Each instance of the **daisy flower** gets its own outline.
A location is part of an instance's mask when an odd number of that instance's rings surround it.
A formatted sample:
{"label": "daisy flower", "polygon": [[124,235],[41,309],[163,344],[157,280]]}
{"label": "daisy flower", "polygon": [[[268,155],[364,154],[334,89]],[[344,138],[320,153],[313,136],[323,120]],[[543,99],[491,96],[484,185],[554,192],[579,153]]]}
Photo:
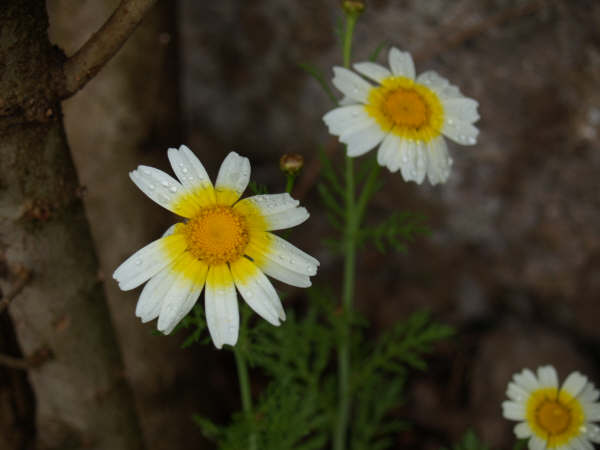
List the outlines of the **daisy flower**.
{"label": "daisy flower", "polygon": [[433,71],[427,71],[415,78],[415,68],[411,55],[392,47],[388,56],[390,69],[370,61],[353,64],[355,71],[378,84],[373,85],[350,69],[334,67],[333,85],[345,95],[339,107],[325,114],[323,118],[331,134],[338,136],[340,141],[347,145],[347,154],[351,157],[359,156],[378,146],[377,162],[393,172],[400,170],[405,181],[414,181],[420,184],[426,175],[432,185],[446,181],[449,175],[452,161],[448,154],[445,136],[461,145],[475,145],[479,130],[472,124],[480,118],[477,111],[478,102],[462,95],[459,89]]}
{"label": "daisy flower", "polygon": [[600,420],[600,405],[597,401],[600,394],[584,375],[577,372],[571,373],[560,388],[556,371],[553,366],[542,366],[537,369],[537,376],[528,369],[514,375],[506,391],[509,401],[504,401],[502,405],[504,418],[520,421],[513,430],[518,438],[529,438],[529,449],[536,450],[550,449],[569,450],[594,450],[591,442],[600,443],[600,427],[591,422]]}
{"label": "daisy flower", "polygon": [[118,267],[113,275],[122,290],[129,290],[147,282],[138,300],[136,314],[145,323],[158,317],[157,329],[168,335],[193,307],[205,285],[205,312],[209,333],[216,347],[221,348],[224,344],[235,345],[238,337],[239,317],[236,288],[249,306],[260,316],[275,326],[285,319],[285,313],[277,293],[265,274],[293,286],[306,287],[311,285],[309,277],[316,274],[319,261],[269,231],[292,227],[305,221],[309,216],[308,211],[288,194],[258,195],[239,200],[249,181],[250,164],[248,159],[232,151],[223,161],[214,187],[201,162],[186,146],[168,149],[168,158],[179,181],[160,170],[142,165],[129,174],[133,182],[152,200],[186,220],[169,228],[162,237],[139,250]]}

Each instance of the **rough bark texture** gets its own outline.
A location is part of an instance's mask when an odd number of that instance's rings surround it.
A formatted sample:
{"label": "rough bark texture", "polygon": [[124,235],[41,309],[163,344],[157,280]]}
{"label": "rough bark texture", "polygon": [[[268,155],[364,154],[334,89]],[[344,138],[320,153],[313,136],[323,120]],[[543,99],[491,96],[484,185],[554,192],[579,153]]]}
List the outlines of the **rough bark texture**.
{"label": "rough bark texture", "polygon": [[[105,286],[111,313],[122,349],[125,365],[136,399],[141,424],[147,447],[153,450],[188,448],[191,439],[197,449],[198,429],[190,418],[198,409],[198,400],[203,394],[201,378],[206,371],[198,371],[195,366],[199,360],[206,361],[206,357],[198,358],[199,347],[184,350],[180,349],[181,335],[165,337],[153,334],[156,323],[142,324],[134,314],[135,306],[140,290],[122,292],[110,275],[127,256],[161,235],[177,218],[148,199],[129,179],[128,172],[141,163],[169,170],[165,149],[182,144],[178,84],[178,35],[176,29],[176,3],[164,1],[154,7],[120,51],[83,90],[63,104],[66,132],[81,182],[85,187],[84,202],[106,282]],[[106,0],[91,2],[73,2],[69,0],[48,0],[51,40],[70,55],[101,25],[102,21],[118,4],[119,0]]]}
{"label": "rough bark texture", "polygon": [[[37,400],[36,421],[38,449],[92,448],[117,450],[143,448],[131,394],[127,384],[104,296],[92,241],[80,196],[81,192],[64,134],[60,104],[44,104],[61,83],[58,68],[63,59],[62,53],[50,45],[47,35],[48,24],[43,0],[4,2],[0,12],[0,68],[0,91],[3,97],[21,106],[2,110],[0,120],[0,249],[7,268],[23,266],[32,272],[32,279],[12,302],[9,309],[24,354],[28,356],[45,349],[50,358],[28,372]],[[2,281],[2,289],[6,293],[10,280]]]}

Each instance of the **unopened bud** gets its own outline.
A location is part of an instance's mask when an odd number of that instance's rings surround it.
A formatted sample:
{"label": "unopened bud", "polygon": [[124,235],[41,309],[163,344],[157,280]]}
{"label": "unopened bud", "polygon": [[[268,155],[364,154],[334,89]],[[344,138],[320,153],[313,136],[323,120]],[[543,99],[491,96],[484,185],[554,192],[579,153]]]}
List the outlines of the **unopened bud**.
{"label": "unopened bud", "polygon": [[285,154],[281,157],[280,162],[280,167],[281,171],[288,175],[297,175],[303,167],[303,158],[301,155],[294,153]]}
{"label": "unopened bud", "polygon": [[365,7],[365,2],[358,0],[342,0],[342,8],[347,15],[359,15],[364,11]]}

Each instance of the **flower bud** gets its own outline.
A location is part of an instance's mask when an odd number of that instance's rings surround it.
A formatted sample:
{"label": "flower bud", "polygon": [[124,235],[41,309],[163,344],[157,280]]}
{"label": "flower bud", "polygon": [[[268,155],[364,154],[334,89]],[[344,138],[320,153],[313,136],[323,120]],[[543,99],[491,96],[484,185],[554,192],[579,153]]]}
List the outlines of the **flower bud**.
{"label": "flower bud", "polygon": [[287,175],[297,175],[303,167],[303,158],[301,155],[294,153],[285,154],[281,157],[280,162],[280,170]]}
{"label": "flower bud", "polygon": [[365,7],[365,2],[360,0],[342,0],[342,8],[347,15],[359,15],[364,11]]}

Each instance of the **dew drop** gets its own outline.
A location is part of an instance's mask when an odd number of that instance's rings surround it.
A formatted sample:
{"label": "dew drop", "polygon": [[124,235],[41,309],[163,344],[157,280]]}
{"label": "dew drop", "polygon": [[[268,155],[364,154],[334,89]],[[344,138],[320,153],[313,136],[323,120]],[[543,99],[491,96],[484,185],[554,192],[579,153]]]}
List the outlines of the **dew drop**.
{"label": "dew drop", "polygon": [[252,298],[253,296],[253,295],[252,291],[247,291],[246,293],[246,297],[248,298]]}
{"label": "dew drop", "polygon": [[447,122],[448,124],[452,124],[454,123],[453,119],[449,118],[448,120],[447,118]]}
{"label": "dew drop", "polygon": [[143,174],[147,175],[151,175],[151,171],[147,168],[143,168],[142,171]]}
{"label": "dew drop", "polygon": [[148,186],[150,190],[155,190],[156,186],[153,184],[151,184]]}
{"label": "dew drop", "polygon": [[142,264],[142,260],[141,258],[137,258],[135,261],[135,264],[138,265],[138,266]]}
{"label": "dew drop", "polygon": [[183,173],[187,173],[188,171],[189,170],[185,167],[182,167],[182,171]]}
{"label": "dew drop", "polygon": [[194,179],[194,177],[192,176],[188,176],[188,180],[191,181],[195,180]]}
{"label": "dew drop", "polygon": [[170,183],[168,181],[164,180],[160,183],[165,187],[169,187],[170,185]]}
{"label": "dew drop", "polygon": [[176,186],[172,186],[170,189],[171,192],[176,193],[178,189]]}

